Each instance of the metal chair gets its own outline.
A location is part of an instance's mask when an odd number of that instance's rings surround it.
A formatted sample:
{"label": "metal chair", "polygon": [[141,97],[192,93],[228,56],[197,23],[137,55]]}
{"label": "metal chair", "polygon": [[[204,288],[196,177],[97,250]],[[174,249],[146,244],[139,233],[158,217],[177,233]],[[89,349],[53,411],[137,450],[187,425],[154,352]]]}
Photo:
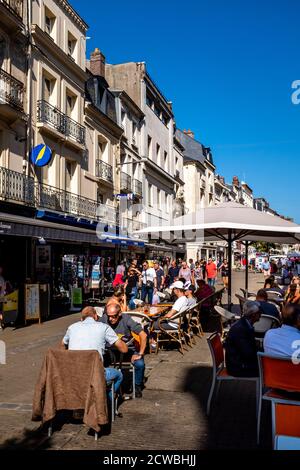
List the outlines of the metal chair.
{"label": "metal chair", "polygon": [[239,289],[242,291],[243,295],[247,300],[248,297],[252,297],[257,295],[256,294],[248,291],[248,293],[245,289],[241,288]]}
{"label": "metal chair", "polygon": [[260,343],[260,346],[262,346],[265,333],[270,329],[280,327],[280,320],[273,316],[262,314],[258,322],[257,322],[252,326],[254,326],[255,336],[255,340]]}
{"label": "metal chair", "polygon": [[218,394],[221,382],[224,381],[240,380],[245,381],[252,381],[256,383],[256,400],[257,414],[258,412],[259,382],[259,378],[253,377],[236,377],[229,375],[227,371],[225,366],[225,362],[223,346],[219,333],[214,332],[211,336],[210,335],[207,339],[212,358],[213,366],[213,375],[211,387],[207,403],[207,416],[210,412],[211,403],[213,396],[216,383],[217,385],[217,394]]}
{"label": "metal chair", "polygon": [[214,308],[216,312],[220,315],[221,324],[222,332],[222,339],[224,339],[228,332],[233,322],[234,322],[240,319],[240,316],[236,315],[220,306],[215,306]]}

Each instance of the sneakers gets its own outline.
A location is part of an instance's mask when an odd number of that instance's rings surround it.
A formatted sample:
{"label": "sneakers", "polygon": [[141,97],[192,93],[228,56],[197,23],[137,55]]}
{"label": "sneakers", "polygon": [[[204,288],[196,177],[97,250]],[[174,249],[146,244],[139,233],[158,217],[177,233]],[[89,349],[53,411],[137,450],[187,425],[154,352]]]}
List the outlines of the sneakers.
{"label": "sneakers", "polygon": [[142,390],[141,386],[136,385],[135,388],[135,397],[138,398],[142,398]]}

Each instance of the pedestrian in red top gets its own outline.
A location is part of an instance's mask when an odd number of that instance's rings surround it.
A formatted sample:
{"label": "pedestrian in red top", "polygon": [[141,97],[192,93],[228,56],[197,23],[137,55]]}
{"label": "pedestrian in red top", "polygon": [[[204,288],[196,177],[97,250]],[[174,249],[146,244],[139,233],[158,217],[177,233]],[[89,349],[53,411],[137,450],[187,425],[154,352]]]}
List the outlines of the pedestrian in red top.
{"label": "pedestrian in red top", "polygon": [[215,286],[217,275],[217,267],[215,263],[213,261],[210,257],[206,266],[207,281],[209,286],[214,288]]}

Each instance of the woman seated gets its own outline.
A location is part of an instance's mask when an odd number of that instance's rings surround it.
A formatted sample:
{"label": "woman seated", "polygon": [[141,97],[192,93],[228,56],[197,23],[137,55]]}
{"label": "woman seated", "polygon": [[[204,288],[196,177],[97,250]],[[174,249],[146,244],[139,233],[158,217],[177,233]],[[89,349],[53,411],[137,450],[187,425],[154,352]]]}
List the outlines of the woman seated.
{"label": "woman seated", "polygon": [[285,302],[285,304],[299,304],[300,300],[300,296],[299,287],[297,284],[291,284],[287,290],[287,291],[284,298]]}
{"label": "woman seated", "polygon": [[114,288],[114,293],[113,295],[107,302],[105,310],[106,311],[107,306],[113,303],[117,304],[120,306],[121,310],[121,312],[123,312],[127,310],[127,305],[126,298],[125,289],[124,285],[120,285]]}

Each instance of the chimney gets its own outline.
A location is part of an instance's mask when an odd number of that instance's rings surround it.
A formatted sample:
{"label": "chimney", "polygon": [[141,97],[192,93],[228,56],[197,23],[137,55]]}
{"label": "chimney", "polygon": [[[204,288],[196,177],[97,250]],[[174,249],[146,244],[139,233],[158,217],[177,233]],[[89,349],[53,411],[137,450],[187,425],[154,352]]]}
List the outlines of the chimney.
{"label": "chimney", "polygon": [[194,139],[194,132],[193,132],[189,129],[190,130],[186,130],[182,131],[185,132],[183,133]]}
{"label": "chimney", "polygon": [[239,186],[239,180],[237,176],[234,176],[233,179],[232,184],[235,186]]}
{"label": "chimney", "polygon": [[90,55],[90,70],[93,75],[105,77],[105,57],[102,53],[98,48],[95,48],[94,53],[93,51]]}

